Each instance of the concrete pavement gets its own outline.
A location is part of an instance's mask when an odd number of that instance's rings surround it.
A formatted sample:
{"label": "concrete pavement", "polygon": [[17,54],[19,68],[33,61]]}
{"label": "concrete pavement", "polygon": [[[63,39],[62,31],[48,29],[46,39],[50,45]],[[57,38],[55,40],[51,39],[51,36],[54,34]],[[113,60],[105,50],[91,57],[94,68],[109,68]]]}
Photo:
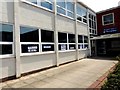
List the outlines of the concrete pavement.
{"label": "concrete pavement", "polygon": [[1,87],[4,88],[87,88],[92,84],[100,77],[105,73],[118,62],[114,60],[110,60],[106,58],[104,59],[99,59],[101,58],[96,59],[92,59],[86,58],[88,59],[84,59],[74,62],[57,67],[46,70],[33,74],[22,77],[18,79],[7,81],[3,83]]}

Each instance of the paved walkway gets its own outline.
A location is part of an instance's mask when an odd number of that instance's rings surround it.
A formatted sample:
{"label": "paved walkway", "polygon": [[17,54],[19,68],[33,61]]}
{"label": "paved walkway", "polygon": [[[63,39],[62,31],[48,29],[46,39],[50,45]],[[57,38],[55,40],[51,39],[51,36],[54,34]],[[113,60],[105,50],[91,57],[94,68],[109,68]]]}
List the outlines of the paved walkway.
{"label": "paved walkway", "polygon": [[117,63],[117,61],[104,59],[83,59],[81,60],[67,64],[57,67],[53,68],[33,74],[22,77],[18,79],[7,81],[3,83],[2,84],[3,88],[86,88],[90,86],[92,84],[100,77],[112,67]]}

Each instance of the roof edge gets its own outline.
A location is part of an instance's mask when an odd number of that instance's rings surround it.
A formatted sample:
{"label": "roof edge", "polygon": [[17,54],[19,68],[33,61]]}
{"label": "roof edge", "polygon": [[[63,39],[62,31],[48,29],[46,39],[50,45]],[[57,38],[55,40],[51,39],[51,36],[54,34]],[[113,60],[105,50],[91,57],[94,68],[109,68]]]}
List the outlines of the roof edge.
{"label": "roof edge", "polygon": [[120,8],[120,6],[115,6],[117,7],[113,7],[105,10],[103,10],[95,13],[97,14],[107,11],[115,9]]}

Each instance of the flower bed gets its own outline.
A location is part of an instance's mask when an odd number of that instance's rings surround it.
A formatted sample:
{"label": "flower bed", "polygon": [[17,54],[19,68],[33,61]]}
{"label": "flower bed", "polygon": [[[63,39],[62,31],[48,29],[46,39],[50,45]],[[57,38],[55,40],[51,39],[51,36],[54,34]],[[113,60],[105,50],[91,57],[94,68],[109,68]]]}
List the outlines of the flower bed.
{"label": "flower bed", "polygon": [[101,88],[101,90],[107,90],[105,89],[112,90],[120,90],[120,62],[119,62],[115,69],[112,73],[108,75],[107,79],[107,83],[106,81],[105,83]]}

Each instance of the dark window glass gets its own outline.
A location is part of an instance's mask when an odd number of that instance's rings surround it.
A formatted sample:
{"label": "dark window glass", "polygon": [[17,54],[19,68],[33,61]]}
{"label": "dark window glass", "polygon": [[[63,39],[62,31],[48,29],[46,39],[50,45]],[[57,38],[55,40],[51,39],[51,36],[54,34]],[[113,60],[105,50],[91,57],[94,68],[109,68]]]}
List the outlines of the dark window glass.
{"label": "dark window glass", "polygon": [[23,42],[39,42],[39,30],[34,28],[22,27],[20,27],[20,41]]}
{"label": "dark window glass", "polygon": [[52,44],[43,44],[42,46],[42,50],[43,52],[48,51],[54,51],[54,45]]}
{"label": "dark window glass", "polygon": [[75,35],[73,34],[68,34],[68,37],[69,43],[75,43]]}
{"label": "dark window glass", "polygon": [[25,44],[21,45],[21,47],[22,53],[28,53],[39,52],[39,45],[37,44]]}
{"label": "dark window glass", "polygon": [[83,44],[79,44],[81,45],[78,45],[78,49],[83,49]]}
{"label": "dark window glass", "polygon": [[76,48],[75,44],[69,44],[69,49],[72,50],[76,49]]}
{"label": "dark window glass", "polygon": [[67,2],[67,9],[73,12],[74,12],[74,4],[71,2]]}
{"label": "dark window glass", "polygon": [[84,36],[84,43],[88,43],[88,37],[86,36]]}
{"label": "dark window glass", "polygon": [[79,16],[77,16],[77,20],[82,21],[82,18]]}
{"label": "dark window glass", "polygon": [[12,54],[12,45],[6,45],[2,44],[1,46],[0,44],[0,55],[8,54]]}
{"label": "dark window glass", "polygon": [[103,16],[104,24],[105,24],[113,23],[113,14],[108,14],[110,15]]}
{"label": "dark window glass", "polygon": [[88,44],[86,44],[85,43],[84,48],[88,48]]}
{"label": "dark window glass", "polygon": [[78,35],[78,43],[83,43],[83,36],[82,35]]}
{"label": "dark window glass", "polygon": [[67,43],[67,34],[66,33],[62,33],[58,32],[58,42],[61,43]]}
{"label": "dark window glass", "polygon": [[92,33],[92,29],[89,29],[89,32]]}
{"label": "dark window glass", "polygon": [[37,4],[37,0],[26,0],[32,3]]}
{"label": "dark window glass", "polygon": [[41,7],[42,6],[51,10],[53,9],[52,6],[52,4],[48,2],[44,1],[42,1],[41,3]]}
{"label": "dark window glass", "polygon": [[59,5],[61,7],[65,8],[65,0],[55,0],[57,1],[57,5]]}
{"label": "dark window glass", "polygon": [[59,44],[59,50],[67,50],[67,44]]}
{"label": "dark window glass", "polygon": [[89,18],[89,27],[92,28],[92,22]]}
{"label": "dark window glass", "polygon": [[66,14],[65,10],[59,7],[57,7],[57,12],[65,15]]}
{"label": "dark window glass", "polygon": [[12,25],[4,24],[0,24],[0,41],[13,42],[13,26]]}
{"label": "dark window glass", "polygon": [[54,32],[53,31],[41,30],[41,42],[54,42]]}
{"label": "dark window glass", "polygon": [[87,20],[85,19],[82,20],[84,21],[82,22],[87,23]]}

